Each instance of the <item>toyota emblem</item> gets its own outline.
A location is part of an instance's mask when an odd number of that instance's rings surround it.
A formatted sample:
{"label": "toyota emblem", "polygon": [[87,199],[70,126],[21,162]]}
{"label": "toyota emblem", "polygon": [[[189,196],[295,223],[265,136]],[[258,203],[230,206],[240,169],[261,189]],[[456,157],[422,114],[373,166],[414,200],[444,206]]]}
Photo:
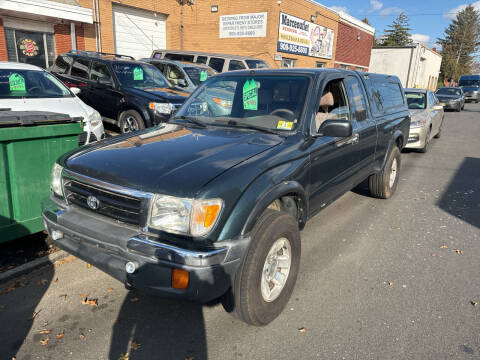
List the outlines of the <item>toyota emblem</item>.
{"label": "toyota emblem", "polygon": [[100,203],[98,199],[94,196],[88,196],[87,201],[87,205],[93,210],[97,210],[99,207]]}

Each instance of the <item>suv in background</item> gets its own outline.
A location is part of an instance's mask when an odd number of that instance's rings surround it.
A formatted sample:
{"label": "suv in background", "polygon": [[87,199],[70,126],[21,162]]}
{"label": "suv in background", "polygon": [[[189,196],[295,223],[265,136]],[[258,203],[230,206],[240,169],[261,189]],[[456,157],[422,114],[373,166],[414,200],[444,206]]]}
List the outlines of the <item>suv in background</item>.
{"label": "suv in background", "polygon": [[466,103],[471,101],[477,103],[480,101],[480,75],[461,75],[459,82],[459,87],[461,87],[464,93]]}
{"label": "suv in background", "polygon": [[123,133],[137,130],[153,126],[168,120],[170,116],[187,98],[188,94],[175,89],[155,66],[136,60],[132,57],[122,55],[81,51],[71,51],[57,57],[52,72],[62,80],[67,86],[81,89],[78,96],[86,103],[99,111],[104,121],[117,125]]}
{"label": "suv in background", "polygon": [[205,65],[165,59],[165,60],[148,58],[144,58],[139,60],[152,64],[157,67],[164,75],[171,84],[183,91],[190,93],[194,91],[200,84],[208,78],[215,75],[216,73],[213,69]]}
{"label": "suv in background", "polygon": [[155,50],[152,54],[151,58],[158,59],[165,59],[189,62],[193,62],[201,64],[205,64],[212,68],[219,73],[228,71],[252,69],[267,69],[271,67],[264,61],[256,58],[226,54],[190,51],[174,50]]}

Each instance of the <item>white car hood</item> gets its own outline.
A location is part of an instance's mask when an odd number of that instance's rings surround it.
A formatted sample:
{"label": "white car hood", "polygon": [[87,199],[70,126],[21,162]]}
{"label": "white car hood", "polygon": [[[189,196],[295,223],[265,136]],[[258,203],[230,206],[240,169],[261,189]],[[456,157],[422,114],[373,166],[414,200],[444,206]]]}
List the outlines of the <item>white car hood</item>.
{"label": "white car hood", "polygon": [[16,99],[0,99],[0,108],[9,108],[13,111],[46,111],[67,114],[71,117],[82,117],[85,122],[90,121],[89,117],[94,110],[89,106],[85,104],[77,97],[70,97],[66,98],[38,98]]}

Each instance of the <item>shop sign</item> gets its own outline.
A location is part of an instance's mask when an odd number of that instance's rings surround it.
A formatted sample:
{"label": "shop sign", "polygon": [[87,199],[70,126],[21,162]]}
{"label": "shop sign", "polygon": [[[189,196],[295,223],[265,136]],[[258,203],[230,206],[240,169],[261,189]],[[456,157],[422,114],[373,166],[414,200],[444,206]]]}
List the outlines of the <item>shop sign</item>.
{"label": "shop sign", "polygon": [[307,21],[285,13],[280,12],[279,31],[277,49],[279,52],[283,52],[307,56],[317,57],[331,59],[332,57],[334,41],[334,31],[326,27]]}
{"label": "shop sign", "polygon": [[39,50],[37,43],[33,40],[29,38],[25,38],[20,41],[19,49],[21,50],[23,54],[29,57],[32,57],[37,55]]}
{"label": "shop sign", "polygon": [[267,13],[265,12],[259,13],[237,14],[220,16],[219,27],[219,38],[231,38],[254,37],[266,37],[267,19]]}

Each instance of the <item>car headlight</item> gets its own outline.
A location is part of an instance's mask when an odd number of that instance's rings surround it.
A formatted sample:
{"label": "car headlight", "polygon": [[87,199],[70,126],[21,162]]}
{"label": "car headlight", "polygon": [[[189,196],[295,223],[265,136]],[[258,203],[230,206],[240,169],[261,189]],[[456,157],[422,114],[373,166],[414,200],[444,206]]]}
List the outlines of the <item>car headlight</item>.
{"label": "car headlight", "polygon": [[155,195],[152,200],[152,206],[149,225],[153,228],[172,233],[190,235],[196,237],[204,236],[209,233],[216,223],[223,207],[223,201],[220,199],[212,199],[200,200],[180,198],[164,195]]}
{"label": "car headlight", "polygon": [[62,175],[63,167],[56,163],[53,166],[51,176],[51,190],[56,194],[62,197],[63,197],[62,179]]}
{"label": "car headlight", "polygon": [[88,120],[90,123],[92,127],[96,127],[102,123],[102,118],[100,114],[97,110],[93,110],[93,112],[88,116]]}
{"label": "car headlight", "polygon": [[152,102],[150,103],[149,104],[149,108],[160,114],[171,114],[173,111],[173,104],[169,103],[158,103]]}

